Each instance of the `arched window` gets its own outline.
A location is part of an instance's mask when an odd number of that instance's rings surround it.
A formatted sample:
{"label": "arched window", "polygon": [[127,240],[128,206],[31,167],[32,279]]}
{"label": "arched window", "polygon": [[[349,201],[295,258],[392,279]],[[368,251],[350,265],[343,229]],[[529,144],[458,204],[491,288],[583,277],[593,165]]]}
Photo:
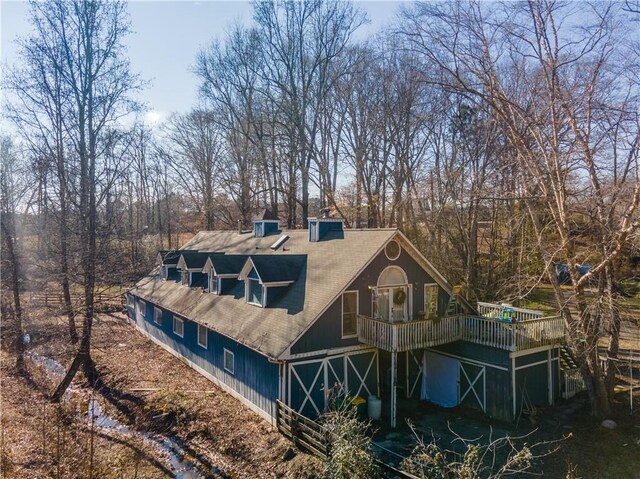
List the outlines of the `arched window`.
{"label": "arched window", "polygon": [[377,286],[379,287],[383,286],[387,286],[404,285],[408,283],[406,275],[404,271],[400,267],[394,266],[389,266],[382,271],[378,279]]}

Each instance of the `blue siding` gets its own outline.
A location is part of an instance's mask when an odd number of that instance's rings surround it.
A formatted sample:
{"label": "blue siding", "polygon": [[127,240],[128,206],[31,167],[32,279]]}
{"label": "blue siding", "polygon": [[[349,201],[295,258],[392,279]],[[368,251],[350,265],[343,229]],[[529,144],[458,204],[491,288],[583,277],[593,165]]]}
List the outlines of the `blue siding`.
{"label": "blue siding", "polygon": [[180,273],[176,267],[169,267],[168,270],[168,275],[167,280],[171,280],[179,282],[181,280],[181,276]]}
{"label": "blue siding", "polygon": [[274,222],[268,222],[258,221],[254,223],[254,237],[263,237],[279,233],[280,231],[278,223]]}
{"label": "blue siding", "polygon": [[[268,361],[268,358],[212,330],[208,330],[208,345],[206,349],[197,344],[197,323],[184,318],[184,339],[173,333],[173,314],[163,309],[163,316],[162,326],[157,325],[154,321],[154,305],[146,301],[145,321],[138,322],[137,326],[210,374],[240,394],[252,403],[270,415],[275,416],[274,402],[278,398],[279,376],[278,365]],[[234,353],[235,371],[233,375],[224,370],[224,348]]]}
{"label": "blue siding", "polygon": [[338,221],[318,221],[319,238],[320,240],[330,231],[343,231],[343,223]]}
{"label": "blue siding", "polygon": [[191,286],[206,286],[206,282],[209,276],[205,273],[199,272],[192,272],[191,275]]}
{"label": "blue siding", "polygon": [[264,223],[264,236],[267,236],[273,234],[277,234],[280,230],[279,231],[279,226],[277,223],[271,222],[267,222],[269,223]]}

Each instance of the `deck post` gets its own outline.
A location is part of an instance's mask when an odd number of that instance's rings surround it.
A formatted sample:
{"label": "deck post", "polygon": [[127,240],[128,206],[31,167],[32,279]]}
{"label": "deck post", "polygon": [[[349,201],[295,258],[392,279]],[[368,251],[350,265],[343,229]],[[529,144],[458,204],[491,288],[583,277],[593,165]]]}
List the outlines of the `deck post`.
{"label": "deck post", "polygon": [[397,371],[396,372],[397,365],[397,351],[394,349],[391,353],[391,401],[390,399],[391,407],[391,419],[390,423],[392,429],[396,427],[396,393]]}
{"label": "deck post", "polygon": [[551,356],[552,349],[547,350],[547,364],[548,386],[548,404],[553,406],[553,392],[552,369],[552,360]]}

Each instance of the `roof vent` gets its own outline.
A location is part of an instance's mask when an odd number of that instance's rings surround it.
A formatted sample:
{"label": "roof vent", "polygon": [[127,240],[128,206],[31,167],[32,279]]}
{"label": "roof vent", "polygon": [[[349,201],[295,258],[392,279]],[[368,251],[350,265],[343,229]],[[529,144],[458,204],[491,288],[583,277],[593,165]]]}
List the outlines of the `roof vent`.
{"label": "roof vent", "polygon": [[309,242],[316,242],[331,239],[340,239],[344,238],[343,219],[327,217],[320,218],[308,218],[309,238]]}
{"label": "roof vent", "polygon": [[263,237],[280,232],[279,225],[279,220],[277,216],[273,214],[269,209],[265,209],[253,220],[254,226],[254,235],[257,239]]}

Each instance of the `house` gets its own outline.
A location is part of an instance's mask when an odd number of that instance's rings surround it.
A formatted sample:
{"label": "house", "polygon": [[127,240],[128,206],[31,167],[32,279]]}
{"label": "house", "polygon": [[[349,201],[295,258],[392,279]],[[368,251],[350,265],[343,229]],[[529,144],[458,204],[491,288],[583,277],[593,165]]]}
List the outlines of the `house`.
{"label": "house", "polygon": [[316,417],[326,410],[334,393],[342,392],[348,396],[381,396],[389,409],[391,426],[396,426],[396,397],[427,399],[445,407],[468,405],[500,419],[513,420],[522,406],[523,390],[532,404],[552,404],[561,393],[561,345],[564,335],[562,318],[542,318],[539,313],[487,304],[481,312],[470,306],[398,229],[345,229],[341,220],[330,218],[310,218],[308,230],[281,231],[277,219],[265,213],[255,220],[252,232],[201,231],[180,250],[159,252],[157,267],[128,292],[128,316],[135,327],[268,420],[275,420],[277,398],[308,417]]}

